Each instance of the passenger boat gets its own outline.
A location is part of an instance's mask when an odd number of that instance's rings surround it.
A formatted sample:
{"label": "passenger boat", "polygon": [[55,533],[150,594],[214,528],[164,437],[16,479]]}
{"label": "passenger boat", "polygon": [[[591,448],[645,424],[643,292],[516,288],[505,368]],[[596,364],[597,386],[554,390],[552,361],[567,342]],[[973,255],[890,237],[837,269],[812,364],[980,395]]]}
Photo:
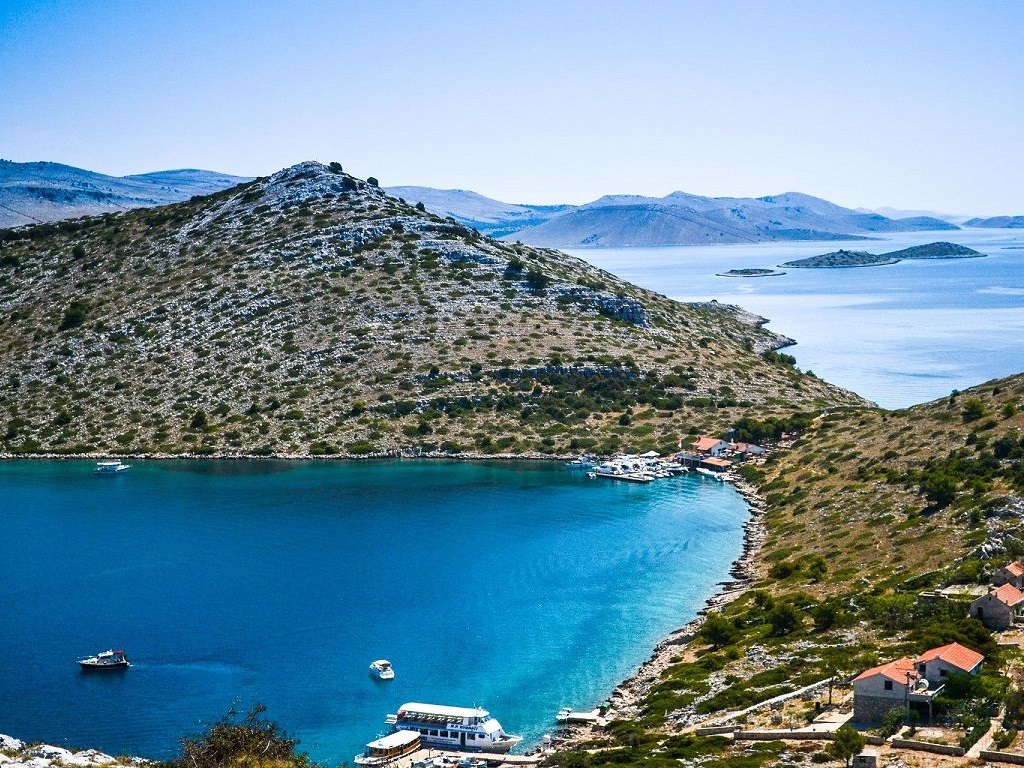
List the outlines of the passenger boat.
{"label": "passenger boat", "polygon": [[369,666],[370,671],[379,679],[384,680],[389,680],[394,678],[395,674],[391,664],[386,658],[373,661]]}
{"label": "passenger boat", "polygon": [[130,666],[123,650],[109,650],[90,657],[78,660],[78,663],[83,670],[106,670],[125,669]]}
{"label": "passenger boat", "polygon": [[724,478],[721,474],[703,467],[698,467],[697,472],[712,479],[716,480],[720,482],[724,482]]}
{"label": "passenger boat", "polygon": [[428,747],[475,752],[506,753],[522,740],[522,736],[505,733],[500,723],[484,709],[457,707],[411,702],[404,704],[396,714],[389,715],[386,722],[394,726],[396,731],[413,731],[419,734],[422,744]]}
{"label": "passenger boat", "polygon": [[97,462],[94,471],[95,474],[107,475],[108,474],[114,474],[128,470],[131,465],[125,464],[118,460],[113,461],[103,461]]}
{"label": "passenger boat", "polygon": [[368,743],[364,753],[355,757],[353,762],[357,765],[370,767],[383,766],[410,755],[421,747],[420,736],[418,732],[410,730],[402,730],[391,733]]}

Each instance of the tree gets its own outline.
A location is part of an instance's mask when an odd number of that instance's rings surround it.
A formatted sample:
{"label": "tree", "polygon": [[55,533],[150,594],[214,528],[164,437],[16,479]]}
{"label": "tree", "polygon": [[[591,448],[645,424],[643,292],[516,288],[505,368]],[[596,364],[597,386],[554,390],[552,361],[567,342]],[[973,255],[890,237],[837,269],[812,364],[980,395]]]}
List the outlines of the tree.
{"label": "tree", "polygon": [[711,613],[700,628],[699,634],[702,639],[717,648],[732,644],[738,639],[740,634],[734,623],[719,613]]}
{"label": "tree", "polygon": [[920,491],[935,509],[941,509],[949,505],[954,500],[957,489],[957,482],[953,477],[943,471],[932,471],[923,478],[920,485]]}
{"label": "tree", "polygon": [[834,739],[829,748],[829,752],[836,757],[844,760],[846,765],[849,766],[851,758],[862,750],[865,744],[865,737],[848,724],[844,724],[836,731]]}
{"label": "tree", "polygon": [[261,717],[267,708],[257,703],[241,721],[236,721],[237,712],[233,707],[204,734],[181,739],[182,755],[169,763],[170,768],[225,768],[223,766],[289,768],[307,768],[310,764],[306,753],[296,754],[294,750],[300,740],[288,738],[276,724]]}
{"label": "tree", "polygon": [[423,202],[417,202],[415,206],[416,210],[421,212],[425,212],[425,206]]}
{"label": "tree", "polygon": [[777,602],[767,615],[772,628],[772,634],[778,636],[789,634],[798,629],[802,626],[802,616],[800,611],[790,602]]}
{"label": "tree", "polygon": [[58,327],[58,331],[62,331],[79,326],[85,321],[89,307],[89,303],[83,300],[77,299],[70,303]]}
{"label": "tree", "polygon": [[201,409],[196,411],[191,420],[190,427],[195,430],[200,430],[205,428],[208,424],[209,419],[205,411]]}
{"label": "tree", "polygon": [[379,187],[379,181],[375,177],[369,176],[371,177],[367,177],[366,182],[369,185],[375,187]]}
{"label": "tree", "polygon": [[966,401],[962,412],[962,418],[965,423],[974,421],[982,417],[985,413],[985,409],[983,403],[979,400],[975,398],[971,398]]}
{"label": "tree", "polygon": [[343,172],[343,168],[341,164],[335,161],[331,161],[328,166],[329,169],[332,173],[339,174]]}

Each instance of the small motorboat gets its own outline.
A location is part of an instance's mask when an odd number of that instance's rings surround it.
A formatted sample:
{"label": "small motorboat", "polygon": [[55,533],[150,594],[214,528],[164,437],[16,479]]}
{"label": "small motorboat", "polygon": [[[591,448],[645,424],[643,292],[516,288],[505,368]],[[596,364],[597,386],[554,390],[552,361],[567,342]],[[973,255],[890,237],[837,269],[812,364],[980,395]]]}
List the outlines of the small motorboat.
{"label": "small motorboat", "polygon": [[78,660],[78,663],[83,670],[108,670],[127,669],[130,665],[123,650],[109,650],[90,657]]}
{"label": "small motorboat", "polygon": [[94,470],[94,474],[104,475],[115,474],[128,470],[132,466],[117,460],[115,461],[103,461],[97,462]]}
{"label": "small motorboat", "polygon": [[384,680],[389,680],[394,678],[395,674],[391,664],[388,660],[382,659],[373,661],[369,666],[370,672],[379,679]]}

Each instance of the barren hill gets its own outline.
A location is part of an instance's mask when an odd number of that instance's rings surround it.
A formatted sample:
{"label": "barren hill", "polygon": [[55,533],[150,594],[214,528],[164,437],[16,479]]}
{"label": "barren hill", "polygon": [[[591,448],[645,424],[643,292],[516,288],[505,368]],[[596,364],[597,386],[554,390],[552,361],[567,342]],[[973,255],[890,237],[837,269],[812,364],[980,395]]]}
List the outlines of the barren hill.
{"label": "barren hill", "polygon": [[305,162],[251,183],[176,205],[2,232],[0,260],[0,450],[19,453],[145,452],[225,454],[363,454],[381,451],[545,453],[624,447],[672,448],[687,431],[721,426],[745,413],[772,413],[862,402],[858,397],[791,368],[784,356],[759,354],[786,343],[745,312],[718,304],[684,305],[640,289],[565,254],[490,240],[450,219],[426,213],[332,167]]}

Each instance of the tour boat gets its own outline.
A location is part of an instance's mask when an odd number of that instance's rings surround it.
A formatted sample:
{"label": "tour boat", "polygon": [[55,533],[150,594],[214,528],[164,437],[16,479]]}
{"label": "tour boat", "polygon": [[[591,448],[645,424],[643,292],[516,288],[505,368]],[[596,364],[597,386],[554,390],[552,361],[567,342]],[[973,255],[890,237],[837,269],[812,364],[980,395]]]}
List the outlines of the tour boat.
{"label": "tour boat", "polygon": [[109,474],[114,474],[128,470],[131,465],[125,464],[118,460],[113,461],[103,461],[97,462],[94,471],[95,474],[100,474],[104,475]]}
{"label": "tour boat", "polygon": [[83,670],[104,670],[125,669],[130,666],[123,650],[109,650],[90,657],[79,660],[79,664]]}
{"label": "tour boat", "polygon": [[418,732],[410,730],[399,730],[367,743],[365,753],[355,756],[354,763],[358,766],[365,766],[371,768],[383,766],[410,755],[420,749],[421,745],[420,736]]}
{"label": "tour boat", "polygon": [[388,660],[380,659],[371,663],[369,666],[371,673],[381,680],[389,680],[394,678],[395,674],[391,664]]}
{"label": "tour boat", "polygon": [[412,731],[417,732],[423,745],[428,747],[475,752],[506,753],[521,741],[522,737],[505,733],[500,723],[484,709],[458,707],[418,703],[405,703],[396,714],[389,715],[386,722],[394,726],[396,731]]}

